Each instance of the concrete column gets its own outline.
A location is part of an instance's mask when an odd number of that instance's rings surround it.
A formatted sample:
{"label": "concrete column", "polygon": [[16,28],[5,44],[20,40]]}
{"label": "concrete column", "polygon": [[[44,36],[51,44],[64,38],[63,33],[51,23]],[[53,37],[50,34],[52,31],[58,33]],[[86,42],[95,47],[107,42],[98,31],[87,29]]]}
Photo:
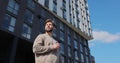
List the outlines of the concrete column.
{"label": "concrete column", "polygon": [[17,48],[18,41],[18,37],[14,37],[12,47],[9,60],[9,63],[14,63],[15,59],[16,52]]}

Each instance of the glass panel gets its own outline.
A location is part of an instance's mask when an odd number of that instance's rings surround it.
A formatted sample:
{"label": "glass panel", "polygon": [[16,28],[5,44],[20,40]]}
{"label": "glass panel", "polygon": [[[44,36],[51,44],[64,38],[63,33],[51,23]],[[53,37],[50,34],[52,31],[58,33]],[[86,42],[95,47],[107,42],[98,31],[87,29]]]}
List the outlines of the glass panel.
{"label": "glass panel", "polygon": [[75,53],[75,59],[78,60],[78,54],[76,50]]}
{"label": "glass panel", "polygon": [[80,42],[80,52],[83,52],[83,46]]}
{"label": "glass panel", "polygon": [[63,23],[60,22],[60,29],[63,30],[64,30],[64,26]]}
{"label": "glass panel", "polygon": [[8,30],[12,32],[14,31],[14,28],[11,26],[10,25]]}
{"label": "glass panel", "polygon": [[86,63],[89,63],[89,59],[87,55],[86,58]]}
{"label": "glass panel", "polygon": [[68,47],[68,56],[71,57],[71,49],[72,48]]}
{"label": "glass panel", "polygon": [[65,63],[65,59],[64,56],[61,56],[61,63]]}
{"label": "glass panel", "polygon": [[64,44],[63,43],[59,44],[61,45],[60,49],[60,53],[64,54]]}
{"label": "glass panel", "polygon": [[15,18],[11,18],[11,23],[10,24],[11,26],[15,26],[15,22],[17,20]]}
{"label": "glass panel", "polygon": [[53,36],[56,37],[56,30],[57,32],[56,27],[53,31]]}
{"label": "glass panel", "polygon": [[87,47],[85,47],[85,51],[86,55],[88,55],[88,51]]}
{"label": "glass panel", "polygon": [[68,38],[68,45],[71,45],[71,40],[69,34],[67,38]]}
{"label": "glass panel", "polygon": [[77,40],[74,39],[74,46],[77,50],[78,47],[77,44]]}
{"label": "glass panel", "polygon": [[19,6],[17,2],[14,0],[9,0],[9,1],[8,5],[7,10],[14,14],[18,14],[17,13],[19,9]]}
{"label": "glass panel", "polygon": [[45,6],[49,8],[49,0],[45,0]]}
{"label": "glass panel", "polygon": [[60,40],[63,41],[64,41],[64,32],[62,31],[60,31]]}
{"label": "glass panel", "polygon": [[7,29],[12,32],[14,31],[14,28],[16,20],[15,18],[7,14],[6,13],[4,21],[2,27],[3,25],[3,28]]}
{"label": "glass panel", "polygon": [[84,62],[84,56],[85,55],[81,54],[81,62]]}
{"label": "glass panel", "polygon": [[53,2],[53,12],[57,13],[57,4]]}
{"label": "glass panel", "polygon": [[35,4],[33,0],[27,0],[28,6],[29,8],[34,9],[35,8]]}
{"label": "glass panel", "polygon": [[31,23],[32,23],[33,19],[33,13],[31,11],[27,10],[26,11],[25,17],[26,21],[27,21]]}
{"label": "glass panel", "polygon": [[29,39],[31,38],[31,30],[30,26],[29,26],[26,24],[23,25],[23,29],[22,36],[23,36]]}

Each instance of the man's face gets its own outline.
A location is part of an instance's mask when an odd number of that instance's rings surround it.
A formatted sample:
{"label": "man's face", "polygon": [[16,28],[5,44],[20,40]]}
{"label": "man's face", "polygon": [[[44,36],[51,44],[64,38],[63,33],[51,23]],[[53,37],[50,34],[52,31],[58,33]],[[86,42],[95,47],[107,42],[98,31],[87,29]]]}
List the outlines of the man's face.
{"label": "man's face", "polygon": [[45,31],[48,32],[52,32],[52,31],[54,27],[52,23],[53,22],[47,22],[45,25]]}

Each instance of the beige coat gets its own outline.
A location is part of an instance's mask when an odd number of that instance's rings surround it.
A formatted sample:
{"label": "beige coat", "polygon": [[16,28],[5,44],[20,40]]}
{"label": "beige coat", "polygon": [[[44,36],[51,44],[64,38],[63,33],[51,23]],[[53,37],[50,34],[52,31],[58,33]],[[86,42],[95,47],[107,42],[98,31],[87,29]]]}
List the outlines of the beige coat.
{"label": "beige coat", "polygon": [[59,63],[59,51],[57,50],[52,50],[52,45],[57,42],[57,41],[47,34],[41,34],[39,35],[38,35],[34,42],[33,47],[33,52],[35,55],[35,63]]}

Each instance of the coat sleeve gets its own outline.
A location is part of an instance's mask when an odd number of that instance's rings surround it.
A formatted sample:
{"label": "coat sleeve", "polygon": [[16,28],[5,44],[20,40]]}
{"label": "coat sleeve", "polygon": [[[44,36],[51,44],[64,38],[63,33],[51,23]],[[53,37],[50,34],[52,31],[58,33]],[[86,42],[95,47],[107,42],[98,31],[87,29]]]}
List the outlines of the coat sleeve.
{"label": "coat sleeve", "polygon": [[52,46],[44,46],[43,44],[44,40],[42,35],[38,35],[34,42],[33,47],[33,53],[38,54],[44,54],[50,52],[52,50]]}

